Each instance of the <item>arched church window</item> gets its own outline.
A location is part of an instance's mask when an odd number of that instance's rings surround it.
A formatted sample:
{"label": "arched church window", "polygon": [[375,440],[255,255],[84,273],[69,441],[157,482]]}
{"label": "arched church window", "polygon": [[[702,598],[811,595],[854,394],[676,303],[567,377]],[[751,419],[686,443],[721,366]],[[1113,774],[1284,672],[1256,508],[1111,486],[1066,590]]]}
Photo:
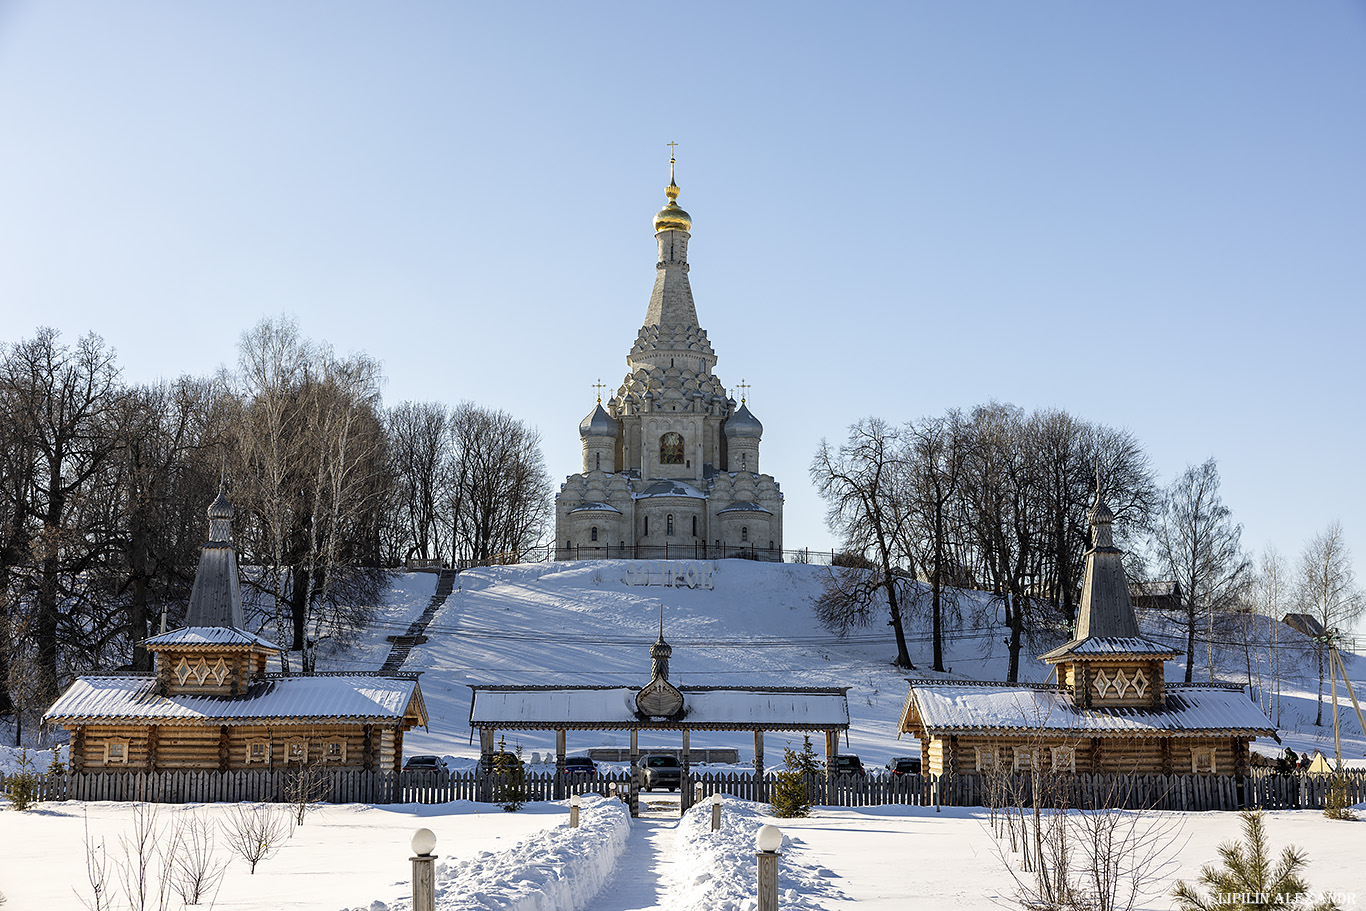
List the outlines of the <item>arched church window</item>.
{"label": "arched church window", "polygon": [[679,465],[684,463],[684,443],[682,435],[676,432],[670,432],[663,435],[660,439],[660,463],[666,465]]}
{"label": "arched church window", "polygon": [[645,537],[649,537],[649,520],[648,516],[644,516],[644,526],[643,533]]}
{"label": "arched church window", "polygon": [[601,466],[601,453],[595,453],[595,470],[600,470]]}
{"label": "arched church window", "polygon": [[743,543],[749,541],[749,534],[747,526],[742,526],[741,531],[741,542]]}
{"label": "arched church window", "polygon": [[747,454],[743,453],[741,455],[741,470],[747,470]]}
{"label": "arched church window", "polygon": [[674,517],[672,514],[668,514],[666,518],[666,536],[674,536]]}
{"label": "arched church window", "polygon": [[591,528],[590,536],[592,542],[598,542],[598,528],[595,526]]}
{"label": "arched church window", "polygon": [[692,516],[692,536],[697,538],[697,516]]}

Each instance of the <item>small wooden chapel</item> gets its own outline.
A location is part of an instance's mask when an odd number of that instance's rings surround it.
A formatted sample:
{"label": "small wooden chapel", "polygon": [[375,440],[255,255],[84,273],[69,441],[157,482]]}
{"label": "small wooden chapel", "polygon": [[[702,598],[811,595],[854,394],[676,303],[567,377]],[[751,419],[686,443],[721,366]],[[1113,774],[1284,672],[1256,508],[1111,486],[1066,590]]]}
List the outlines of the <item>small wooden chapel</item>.
{"label": "small wooden chapel", "polygon": [[1165,666],[1178,652],[1140,635],[1122,561],[1123,552],[1113,545],[1113,515],[1098,492],[1091,514],[1092,546],[1085,555],[1085,574],[1074,639],[1039,657],[1055,668],[1054,683],[1044,684],[911,680],[897,731],[920,740],[923,769],[928,773],[977,774],[1002,766],[1018,770],[1050,770],[1068,772],[1246,774],[1249,764],[1249,742],[1258,736],[1275,736],[1275,729],[1242,687],[1218,684],[1178,685],[1166,682]]}
{"label": "small wooden chapel", "polygon": [[290,676],[267,672],[268,659],[282,650],[275,644],[245,629],[236,552],[230,537],[234,509],[221,491],[208,510],[209,534],[195,575],[185,626],[145,640],[154,655],[155,675],[80,676],[44,715],[44,722],[63,726],[70,734],[71,772],[142,772],[172,770],[238,771],[310,764],[325,768],[397,771],[401,768],[403,732],[428,721],[416,675],[384,675],[355,673]]}

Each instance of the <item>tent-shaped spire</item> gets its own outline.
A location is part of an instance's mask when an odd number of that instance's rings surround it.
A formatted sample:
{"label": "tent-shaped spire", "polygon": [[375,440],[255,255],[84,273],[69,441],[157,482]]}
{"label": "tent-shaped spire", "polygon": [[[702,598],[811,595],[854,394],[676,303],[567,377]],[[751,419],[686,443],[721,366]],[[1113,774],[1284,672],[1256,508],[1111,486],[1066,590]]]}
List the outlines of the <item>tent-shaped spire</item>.
{"label": "tent-shaped spire", "polygon": [[1101,497],[1098,472],[1096,497],[1091,512],[1092,547],[1086,553],[1081,601],[1078,608],[1075,636],[1070,642],[1041,656],[1041,660],[1052,664],[1082,655],[1139,655],[1168,658],[1175,655],[1174,651],[1140,636],[1123,564],[1123,551],[1114,546],[1112,528],[1114,516]]}
{"label": "tent-shaped spire", "polygon": [[210,526],[208,540],[202,548],[186,616],[186,627],[220,627],[240,630],[245,627],[236,554],[231,541],[231,523],[235,512],[221,484],[218,495],[207,511]]}

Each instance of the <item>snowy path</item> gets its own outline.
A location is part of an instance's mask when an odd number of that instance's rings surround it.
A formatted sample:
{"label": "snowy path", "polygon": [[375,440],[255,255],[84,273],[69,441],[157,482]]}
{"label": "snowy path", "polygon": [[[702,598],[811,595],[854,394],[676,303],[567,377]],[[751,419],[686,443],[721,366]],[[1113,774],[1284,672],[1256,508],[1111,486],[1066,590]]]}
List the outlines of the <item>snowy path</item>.
{"label": "snowy path", "polygon": [[666,908],[675,860],[675,838],[679,822],[677,801],[656,808],[650,808],[633,822],[630,838],[625,851],[618,860],[612,878],[592,902],[593,911],[642,911]]}

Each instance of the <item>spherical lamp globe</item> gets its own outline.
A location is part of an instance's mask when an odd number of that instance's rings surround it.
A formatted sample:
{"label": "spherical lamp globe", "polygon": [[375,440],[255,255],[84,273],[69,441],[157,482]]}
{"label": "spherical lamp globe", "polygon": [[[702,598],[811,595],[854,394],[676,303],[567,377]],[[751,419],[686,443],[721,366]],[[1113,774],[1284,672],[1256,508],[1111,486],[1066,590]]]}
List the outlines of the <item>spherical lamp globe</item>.
{"label": "spherical lamp globe", "polygon": [[419,856],[429,856],[436,844],[436,837],[433,831],[428,828],[420,828],[413,835],[410,842],[412,851]]}
{"label": "spherical lamp globe", "polygon": [[781,846],[782,838],[781,830],[777,827],[772,825],[763,825],[758,831],[756,838],[756,846],[760,852],[773,853]]}

